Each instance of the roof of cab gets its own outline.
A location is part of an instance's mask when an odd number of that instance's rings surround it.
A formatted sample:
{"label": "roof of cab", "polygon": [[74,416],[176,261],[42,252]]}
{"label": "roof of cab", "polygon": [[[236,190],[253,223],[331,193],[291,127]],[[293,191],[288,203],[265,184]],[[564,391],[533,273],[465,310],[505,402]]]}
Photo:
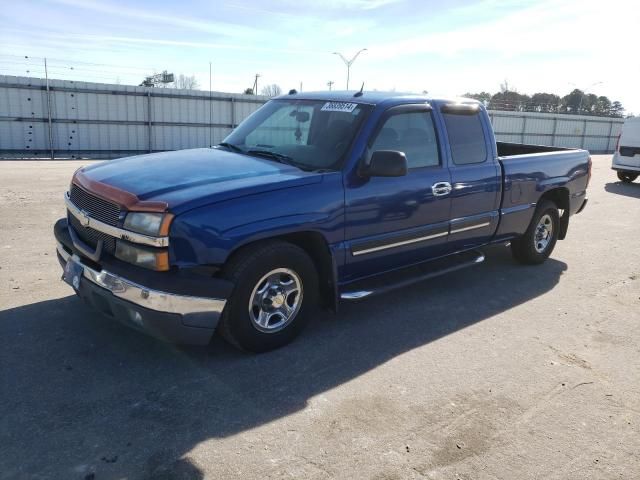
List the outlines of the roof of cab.
{"label": "roof of cab", "polygon": [[467,98],[434,98],[430,96],[410,93],[396,92],[368,91],[364,90],[360,96],[353,96],[359,91],[325,91],[305,92],[281,95],[277,99],[290,99],[319,100],[369,104],[376,105],[383,103],[406,103],[410,102],[447,103],[453,102],[458,103],[481,103],[476,100]]}

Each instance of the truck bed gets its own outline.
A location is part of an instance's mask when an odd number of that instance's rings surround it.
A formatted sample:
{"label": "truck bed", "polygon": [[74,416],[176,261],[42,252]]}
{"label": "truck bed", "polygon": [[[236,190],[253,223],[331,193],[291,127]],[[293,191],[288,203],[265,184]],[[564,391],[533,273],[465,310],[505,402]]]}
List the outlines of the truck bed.
{"label": "truck bed", "polygon": [[507,157],[530,154],[572,150],[574,149],[560,147],[526,144],[502,142],[496,142],[498,157]]}
{"label": "truck bed", "polygon": [[583,150],[533,145],[515,144],[498,142],[497,146],[503,177],[504,187],[501,208],[502,219],[495,238],[522,234],[527,228],[539,199],[545,191],[556,188],[565,193],[558,199],[561,209],[567,209],[569,214],[574,214],[583,205],[588,178],[589,164],[590,160],[588,151]]}

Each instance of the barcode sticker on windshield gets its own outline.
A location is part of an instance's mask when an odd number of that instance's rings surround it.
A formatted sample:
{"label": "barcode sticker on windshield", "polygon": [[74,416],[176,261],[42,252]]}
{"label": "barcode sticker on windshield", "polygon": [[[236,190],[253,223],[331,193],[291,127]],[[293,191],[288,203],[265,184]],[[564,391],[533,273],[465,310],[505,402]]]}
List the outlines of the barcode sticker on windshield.
{"label": "barcode sticker on windshield", "polygon": [[320,109],[323,111],[342,112],[351,113],[357,107],[358,103],[334,102],[328,102]]}

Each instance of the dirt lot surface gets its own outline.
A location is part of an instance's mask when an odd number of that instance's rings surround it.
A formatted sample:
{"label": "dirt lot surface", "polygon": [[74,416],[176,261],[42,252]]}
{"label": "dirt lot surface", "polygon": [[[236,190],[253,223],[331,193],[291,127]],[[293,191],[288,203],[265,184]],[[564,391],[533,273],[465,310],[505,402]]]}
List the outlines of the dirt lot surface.
{"label": "dirt lot surface", "polygon": [[52,223],[64,214],[62,197],[73,171],[84,162],[0,162],[0,479],[195,479],[199,478],[288,479],[640,479],[640,183],[622,185],[609,168],[610,156],[595,156],[587,211],[572,218],[569,234],[543,267],[523,267],[512,262],[507,247],[490,248],[485,264],[357,304],[344,305],[339,314],[320,316],[297,342],[279,351],[256,356],[241,354],[217,339],[209,348],[184,349],[164,344],[97,315],[83,305],[61,281],[52,234]]}

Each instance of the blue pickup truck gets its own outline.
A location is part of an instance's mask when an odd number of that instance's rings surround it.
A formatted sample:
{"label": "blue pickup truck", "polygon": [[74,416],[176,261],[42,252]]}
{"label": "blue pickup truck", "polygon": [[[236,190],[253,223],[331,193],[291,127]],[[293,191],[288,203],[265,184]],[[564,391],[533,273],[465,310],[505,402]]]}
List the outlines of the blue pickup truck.
{"label": "blue pickup truck", "polygon": [[303,329],[312,310],[319,306],[335,311],[340,301],[356,300],[482,262],[481,247],[497,243],[510,244],[514,259],[525,264],[541,264],[567,232],[570,216],[583,210],[592,167],[588,151],[496,142],[488,114],[482,104],[469,99],[439,99],[395,93],[343,92],[291,93],[271,100],[243,122],[219,145],[209,148],[149,154],[95,164],[76,170],[65,198],[68,214],[53,227],[64,278],[86,302],[102,313],[165,340],[186,344],[207,344],[216,330],[233,345],[254,353],[286,345]]}

